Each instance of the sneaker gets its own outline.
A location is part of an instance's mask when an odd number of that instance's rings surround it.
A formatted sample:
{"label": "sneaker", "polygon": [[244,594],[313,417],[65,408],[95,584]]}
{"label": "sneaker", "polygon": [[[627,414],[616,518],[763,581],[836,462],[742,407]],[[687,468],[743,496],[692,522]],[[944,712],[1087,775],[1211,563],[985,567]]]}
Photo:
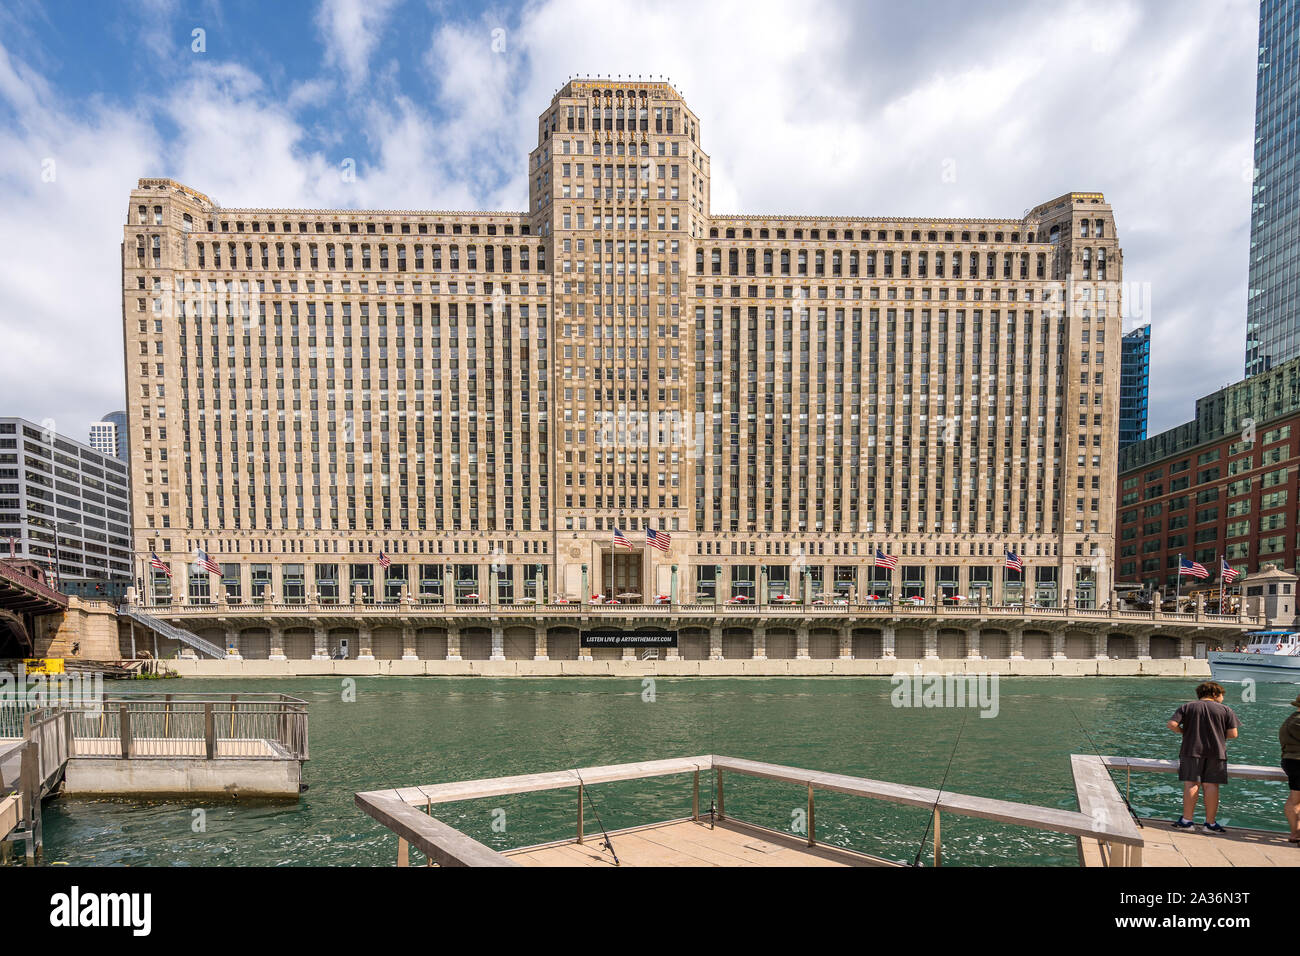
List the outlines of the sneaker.
{"label": "sneaker", "polygon": [[1181,817],[1172,825],[1176,828],[1185,830],[1193,828],[1193,822]]}
{"label": "sneaker", "polygon": [[1205,829],[1210,832],[1221,833],[1226,832],[1226,828],[1217,822],[1215,823],[1209,823],[1205,824]]}

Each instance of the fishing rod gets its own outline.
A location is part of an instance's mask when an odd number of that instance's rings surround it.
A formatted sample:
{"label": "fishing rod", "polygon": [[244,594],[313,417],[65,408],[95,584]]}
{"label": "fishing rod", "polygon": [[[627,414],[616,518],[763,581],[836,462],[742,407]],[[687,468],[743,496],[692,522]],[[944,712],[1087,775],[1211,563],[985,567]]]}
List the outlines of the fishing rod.
{"label": "fishing rod", "polygon": [[602,846],[608,849],[613,858],[615,866],[621,866],[619,859],[602,821],[598,810],[589,790],[583,781],[580,773],[575,769],[575,774],[579,780],[582,791],[595,816],[603,838]]}
{"label": "fishing rod", "polygon": [[574,766],[574,772],[579,781],[580,791],[591,808],[602,834],[602,847],[608,849],[614,861],[615,866],[622,866],[608,833],[604,826],[595,802],[578,769],[576,757],[569,743],[567,734],[557,725],[557,729]]}
{"label": "fishing rod", "polygon": [[710,748],[710,766],[712,783],[710,790],[709,823],[710,830],[715,829],[717,786],[717,769],[715,764],[716,754],[716,727],[713,716],[713,697],[709,695],[709,723],[711,743]]}
{"label": "fishing rod", "polygon": [[966,710],[946,768],[937,793],[935,801],[927,820],[926,826],[911,867],[919,867],[921,856],[943,793],[950,770],[969,716],[970,711]]}
{"label": "fishing rod", "polygon": [[[1067,708],[1087,739],[1091,748],[1103,765],[1114,786],[1114,780],[1109,767],[1103,759],[1090,734],[1080,720],[1067,700],[1062,699],[1066,704]],[[1139,828],[1145,828],[1140,818],[1130,803],[1127,794],[1121,791],[1116,784],[1116,789],[1133,819]]]}

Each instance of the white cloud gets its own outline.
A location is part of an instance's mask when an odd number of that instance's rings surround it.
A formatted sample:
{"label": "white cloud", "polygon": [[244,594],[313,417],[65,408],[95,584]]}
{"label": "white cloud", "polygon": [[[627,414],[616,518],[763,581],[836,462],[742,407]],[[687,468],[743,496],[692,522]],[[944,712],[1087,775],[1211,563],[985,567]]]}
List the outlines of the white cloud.
{"label": "white cloud", "polygon": [[379,42],[380,35],[397,0],[323,0],[317,14],[316,23],[325,43],[327,63],[341,68],[351,88],[359,86],[368,76],[370,58]]}
{"label": "white cloud", "polygon": [[[55,392],[23,406],[34,414],[95,416],[122,404],[118,257],[126,195],[138,176],[171,175],[231,206],[526,209],[526,157],[536,140],[537,118],[569,74],[670,75],[700,118],[703,146],[712,155],[714,212],[1011,216],[1070,189],[1101,189],[1115,208],[1127,279],[1151,284],[1154,307],[1153,430],[1189,419],[1194,398],[1241,376],[1249,197],[1257,7],[1247,0],[1159,3],[1109,2],[977,7],[940,1],[922,8],[813,1],[802,3],[535,1],[505,21],[487,13],[419,26],[408,4],[402,26],[427,34],[424,58],[413,71],[379,46],[395,0],[325,0],[316,19],[333,72],[288,77],[286,97],[273,94],[270,79],[230,61],[190,60],[154,100],[131,105],[61,102],[38,72],[0,52],[0,116],[13,115],[14,129],[0,139],[1,329],[20,357],[12,385]],[[60,177],[52,190],[38,180],[39,158],[56,156]],[[344,182],[339,164],[357,159],[357,181]],[[51,341],[72,355],[45,354]],[[352,94],[334,103],[339,85]]]}
{"label": "white cloud", "polygon": [[141,170],[150,167],[159,144],[152,126],[135,112],[100,106],[89,118],[74,117],[61,109],[39,78],[14,88],[12,80],[25,74],[0,47],[0,104],[13,111],[16,128],[0,139],[0,335],[4,351],[0,381],[0,408],[38,420],[53,418],[59,430],[84,441],[89,422],[123,405],[120,247],[125,219],[127,191]]}

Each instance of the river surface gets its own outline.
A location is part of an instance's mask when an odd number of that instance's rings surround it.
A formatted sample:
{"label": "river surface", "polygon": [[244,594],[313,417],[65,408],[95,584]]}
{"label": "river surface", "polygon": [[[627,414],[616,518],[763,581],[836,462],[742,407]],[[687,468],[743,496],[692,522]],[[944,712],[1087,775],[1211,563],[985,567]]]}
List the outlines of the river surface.
{"label": "river surface", "polygon": [[[229,799],[174,801],[54,797],[45,806],[45,861],[82,865],[393,865],[397,839],[352,805],[355,791],[711,753],[937,788],[948,770],[947,790],[1076,810],[1068,755],[1093,752],[1146,757],[1175,757],[1179,740],[1164,725],[1180,702],[1193,696],[1194,681],[1151,678],[1012,678],[999,682],[996,717],[982,718],[976,708],[892,706],[890,678],[658,678],[650,688],[639,679],[378,677],[269,680],[186,679],[166,689],[216,693],[280,691],[309,701],[311,757],[303,772],[310,788],[296,804]],[[575,825],[576,791],[565,790],[442,805],[438,816],[491,846],[504,849],[571,837]],[[835,794],[816,795],[817,839],[910,863],[926,832],[927,812]],[[1076,865],[1075,841],[1063,836],[945,814],[942,832],[946,865]],[[691,778],[684,776],[593,787],[585,821],[590,833],[690,814]],[[1257,701],[1243,702],[1240,685],[1230,685],[1228,699],[1243,721],[1241,738],[1229,744],[1232,762],[1278,765],[1278,730],[1297,688],[1291,685],[1259,685]],[[739,818],[786,831],[798,827],[806,796],[797,786],[727,776],[726,810]],[[1226,787],[1221,823],[1281,830],[1283,785],[1233,782]],[[1181,787],[1172,774],[1136,774],[1132,781],[1132,803],[1142,815],[1177,817]]]}

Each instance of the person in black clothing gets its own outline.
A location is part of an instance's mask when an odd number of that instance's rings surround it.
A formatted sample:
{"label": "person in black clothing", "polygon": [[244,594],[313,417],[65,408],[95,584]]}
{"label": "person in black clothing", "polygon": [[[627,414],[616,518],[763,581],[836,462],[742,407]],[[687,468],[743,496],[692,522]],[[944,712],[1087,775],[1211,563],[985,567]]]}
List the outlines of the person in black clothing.
{"label": "person in black clothing", "polygon": [[1199,794],[1203,784],[1206,816],[1206,830],[1223,833],[1224,828],[1216,822],[1220,785],[1228,780],[1226,740],[1238,738],[1240,722],[1233,710],[1223,704],[1225,689],[1216,682],[1210,681],[1197,686],[1197,700],[1181,705],[1167,724],[1170,730],[1181,734],[1179,777],[1184,786],[1183,816],[1173,825],[1181,830],[1191,828]]}
{"label": "person in black clothing", "polygon": [[1288,799],[1284,807],[1284,813],[1290,828],[1289,842],[1300,843],[1300,695],[1292,703],[1293,708],[1298,708],[1288,716],[1279,729],[1279,736],[1281,747],[1281,765],[1288,777],[1289,787]]}

